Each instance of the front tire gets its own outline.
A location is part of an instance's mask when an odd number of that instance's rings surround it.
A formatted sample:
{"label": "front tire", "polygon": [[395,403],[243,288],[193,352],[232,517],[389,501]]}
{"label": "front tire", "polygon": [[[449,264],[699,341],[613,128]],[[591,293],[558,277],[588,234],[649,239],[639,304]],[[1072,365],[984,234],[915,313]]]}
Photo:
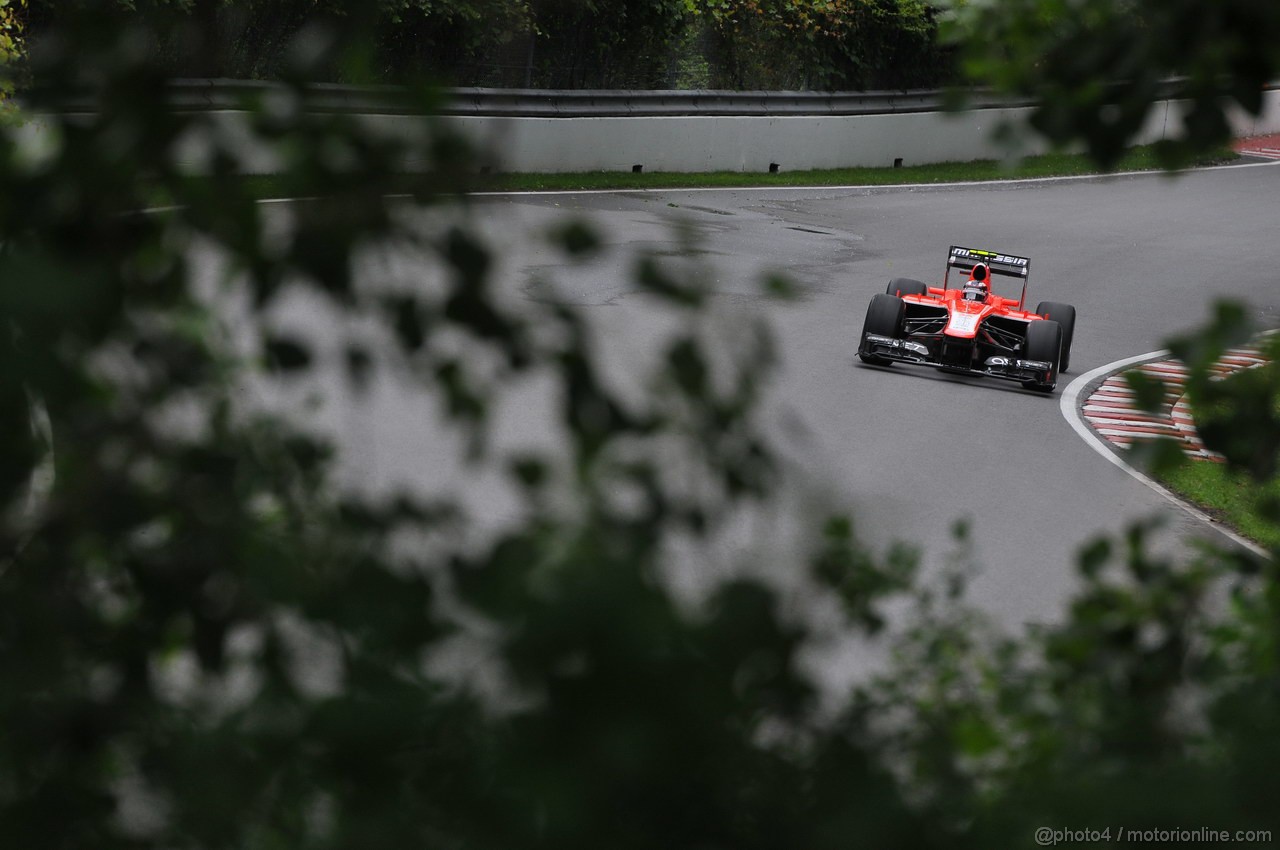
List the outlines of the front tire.
{"label": "front tire", "polygon": [[873,365],[891,365],[893,361],[888,359],[870,354],[867,350],[866,335],[873,334],[897,339],[901,335],[905,306],[901,299],[887,294],[876,294],[872,299],[868,307],[858,353],[861,360],[865,363]]}
{"label": "front tire", "polygon": [[1023,359],[1030,360],[1048,361],[1051,366],[1046,380],[1029,380],[1021,382],[1026,388],[1048,393],[1055,389],[1059,366],[1063,340],[1062,328],[1057,321],[1051,320],[1031,321],[1028,326],[1023,351]]}
{"label": "front tire", "polygon": [[895,278],[890,281],[886,289],[886,294],[897,297],[912,295],[918,296],[927,294],[927,285],[915,279]]}
{"label": "front tire", "polygon": [[1045,318],[1058,322],[1062,330],[1062,345],[1060,359],[1060,373],[1067,373],[1069,369],[1076,314],[1075,308],[1071,305],[1055,302],[1040,302],[1035,312]]}

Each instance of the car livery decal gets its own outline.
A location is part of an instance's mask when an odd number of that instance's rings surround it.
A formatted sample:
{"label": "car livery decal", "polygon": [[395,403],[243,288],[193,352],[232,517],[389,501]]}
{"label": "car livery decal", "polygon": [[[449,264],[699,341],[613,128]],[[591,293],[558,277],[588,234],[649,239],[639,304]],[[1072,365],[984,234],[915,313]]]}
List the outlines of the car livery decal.
{"label": "car livery decal", "polygon": [[981,313],[965,313],[957,311],[952,313],[948,322],[947,331],[949,333],[967,336],[973,335],[981,318]]}
{"label": "car livery decal", "polygon": [[1019,257],[972,249],[960,248],[953,248],[953,256],[959,259],[972,259],[976,261],[986,261],[1022,267],[1028,265],[1028,258]]}
{"label": "car livery decal", "polygon": [[1029,273],[1029,258],[989,251],[955,246],[951,246],[947,265],[968,269],[978,262],[987,264],[992,272],[1024,277]]}

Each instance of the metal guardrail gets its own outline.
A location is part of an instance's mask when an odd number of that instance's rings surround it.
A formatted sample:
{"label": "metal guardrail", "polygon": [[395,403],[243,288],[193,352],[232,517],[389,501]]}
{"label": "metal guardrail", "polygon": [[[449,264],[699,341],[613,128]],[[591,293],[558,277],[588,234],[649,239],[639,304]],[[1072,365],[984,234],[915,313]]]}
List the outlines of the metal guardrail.
{"label": "metal guardrail", "polygon": [[[860,92],[685,91],[555,90],[466,88],[445,89],[428,99],[402,87],[314,84],[298,89],[270,82],[212,79],[174,81],[169,85],[173,107],[185,111],[243,110],[247,101],[301,93],[304,108],[314,112],[374,115],[438,114],[468,116],[547,118],[717,116],[836,116],[940,112],[958,100],[955,94],[939,90]],[[968,92],[964,104],[966,109],[1005,108],[1028,105],[1031,101],[1002,97],[983,92]],[[95,105],[88,98],[66,101],[66,111],[93,111]]]}
{"label": "metal guardrail", "polygon": [[[545,118],[570,117],[758,116],[839,116],[928,112],[942,111],[959,99],[939,90],[876,92],[597,91],[553,91],[474,89],[455,89],[450,91],[449,113],[461,115],[498,115]],[[983,94],[967,101],[967,108],[989,108],[1025,105],[1029,102]]]}
{"label": "metal guardrail", "polygon": [[[1034,106],[1032,99],[1003,96],[984,90],[947,91],[937,90],[852,92],[697,91],[557,90],[469,88],[444,89],[428,96],[403,87],[312,84],[298,90],[279,83],[218,79],[186,80],[170,82],[171,102],[179,110],[197,111],[240,110],[251,100],[301,94],[303,107],[314,112],[374,115],[438,114],[468,116],[549,118],[713,116],[843,116],[936,112],[961,107],[967,110]],[[94,105],[89,98],[66,102],[65,111],[93,111]],[[1177,97],[1177,81],[1167,81],[1157,98]]]}
{"label": "metal guardrail", "polygon": [[[444,114],[551,118],[560,117],[755,116],[847,116],[1013,108],[1035,106],[1037,100],[1000,95],[984,89],[849,92],[713,91],[557,91],[513,89],[451,88]],[[1177,98],[1179,79],[1160,83],[1155,99]],[[1269,84],[1265,89],[1274,91],[1280,84]]]}

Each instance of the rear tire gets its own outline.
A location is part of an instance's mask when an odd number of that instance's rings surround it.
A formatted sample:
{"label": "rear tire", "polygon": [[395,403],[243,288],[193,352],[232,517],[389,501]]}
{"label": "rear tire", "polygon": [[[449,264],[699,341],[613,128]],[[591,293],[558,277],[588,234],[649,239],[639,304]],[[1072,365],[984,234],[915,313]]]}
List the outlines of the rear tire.
{"label": "rear tire", "polygon": [[927,286],[922,282],[913,279],[899,278],[895,278],[890,281],[886,290],[886,294],[897,297],[908,295],[923,295],[927,294]]}
{"label": "rear tire", "polygon": [[1039,315],[1057,322],[1060,326],[1062,331],[1062,340],[1059,371],[1066,374],[1069,370],[1071,349],[1073,339],[1076,311],[1073,306],[1056,302],[1040,302],[1035,311]]}
{"label": "rear tire", "polygon": [[865,339],[868,333],[897,339],[901,335],[905,306],[901,299],[887,294],[876,294],[872,299],[868,307],[858,354],[863,363],[875,365],[891,365],[893,361],[867,353]]}
{"label": "rear tire", "polygon": [[1033,321],[1028,325],[1022,359],[1048,361],[1051,365],[1047,381],[1029,380],[1022,382],[1024,387],[1047,393],[1055,390],[1062,347],[1063,337],[1062,329],[1058,322],[1053,320]]}

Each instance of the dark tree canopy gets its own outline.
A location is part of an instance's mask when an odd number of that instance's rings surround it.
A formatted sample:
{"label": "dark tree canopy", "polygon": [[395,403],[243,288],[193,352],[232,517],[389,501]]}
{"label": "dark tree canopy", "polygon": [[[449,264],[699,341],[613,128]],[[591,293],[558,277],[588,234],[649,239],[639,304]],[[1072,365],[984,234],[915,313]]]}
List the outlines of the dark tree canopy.
{"label": "dark tree canopy", "polygon": [[198,26],[203,36],[199,52],[180,42],[165,43],[157,55],[175,76],[274,79],[285,73],[284,48],[308,23],[325,18],[344,31],[363,33],[358,60],[334,68],[312,69],[332,82],[403,82],[428,75],[447,85],[556,89],[900,89],[935,86],[954,78],[951,50],[938,48],[933,7],[918,0],[623,0],[283,0],[232,2],[218,0],[29,0],[31,32],[38,34],[61,18],[78,15],[83,8],[113,9],[119,17],[170,15]]}

